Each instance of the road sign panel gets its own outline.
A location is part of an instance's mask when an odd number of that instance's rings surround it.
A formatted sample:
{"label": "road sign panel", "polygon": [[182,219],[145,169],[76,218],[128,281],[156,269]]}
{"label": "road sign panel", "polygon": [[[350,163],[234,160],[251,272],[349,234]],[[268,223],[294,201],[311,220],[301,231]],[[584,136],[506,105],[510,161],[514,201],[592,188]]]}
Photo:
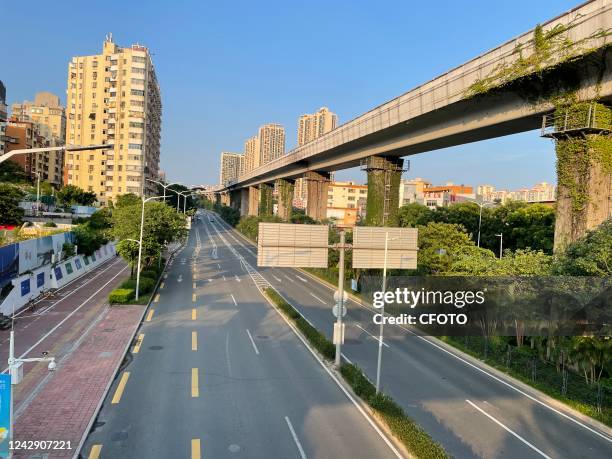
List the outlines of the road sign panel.
{"label": "road sign panel", "polygon": [[[340,298],[339,292],[337,289],[334,293],[333,297],[335,302],[338,302]],[[345,303],[348,299],[348,295],[346,291],[344,289],[343,292],[343,300]]]}
{"label": "road sign panel", "polygon": [[387,269],[416,269],[417,265],[418,241],[418,230],[414,228],[368,227],[355,227],[353,235],[353,268],[383,268],[385,259],[385,241],[387,237]]}
{"label": "road sign panel", "polygon": [[[332,311],[333,315],[337,318],[338,316],[339,304],[337,303],[333,306]],[[342,315],[343,319],[345,317],[347,313],[347,309],[345,305],[343,303],[342,310]]]}
{"label": "road sign panel", "polygon": [[328,234],[329,230],[326,225],[305,225],[299,224],[265,223],[259,223],[257,265],[262,266],[295,267],[327,267],[328,259]]}

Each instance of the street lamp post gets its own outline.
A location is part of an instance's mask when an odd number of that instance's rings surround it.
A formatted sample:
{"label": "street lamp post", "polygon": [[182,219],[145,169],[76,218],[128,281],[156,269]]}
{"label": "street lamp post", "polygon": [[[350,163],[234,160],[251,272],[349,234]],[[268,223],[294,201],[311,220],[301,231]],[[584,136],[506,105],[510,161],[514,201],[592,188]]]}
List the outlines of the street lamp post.
{"label": "street lamp post", "polygon": [[[146,180],[157,184],[163,187],[164,191],[163,192],[163,197],[164,203],[166,200],[166,189],[173,185],[176,185],[181,183],[179,182],[173,182],[169,184],[165,184],[162,182],[147,178]],[[175,191],[171,189],[170,189],[170,191]]]}
{"label": "street lamp post", "polygon": [[140,273],[141,267],[142,247],[143,235],[144,221],[144,217],[145,203],[151,200],[158,199],[162,199],[164,196],[156,196],[150,197],[145,199],[143,195],[142,201],[141,220],[140,229],[139,246],[137,268],[137,274],[136,285],[135,300],[137,301],[139,298],[139,291]]}
{"label": "street lamp post", "polygon": [[503,254],[503,233],[500,233],[495,235],[500,238],[500,245],[499,254],[499,258],[501,261]]}
{"label": "street lamp post", "polygon": [[[184,201],[183,212],[185,215],[186,211],[186,202],[187,196],[191,196],[192,194],[191,190],[186,190],[188,191],[178,192],[177,193],[177,194],[184,197]],[[179,211],[178,204],[178,202],[177,203],[177,211]],[[180,198],[177,200],[180,201]]]}

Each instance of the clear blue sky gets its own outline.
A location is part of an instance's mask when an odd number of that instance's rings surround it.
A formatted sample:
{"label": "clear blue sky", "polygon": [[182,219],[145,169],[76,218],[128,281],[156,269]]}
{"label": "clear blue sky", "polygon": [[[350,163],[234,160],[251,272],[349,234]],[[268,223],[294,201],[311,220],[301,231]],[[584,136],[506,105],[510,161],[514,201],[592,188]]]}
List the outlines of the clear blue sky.
{"label": "clear blue sky", "polygon": [[[170,179],[192,184],[217,183],[220,151],[242,151],[244,139],[254,134],[261,123],[279,122],[287,129],[287,149],[295,147],[297,117],[325,105],[337,113],[341,123],[436,76],[578,4],[567,0],[517,0],[497,2],[481,0],[420,2],[414,1],[312,0],[307,2],[283,1],[109,1],[99,2],[67,1],[54,2],[33,0],[4,6],[2,61],[0,75],[6,86],[8,103],[32,98],[36,91],[49,90],[65,98],[67,64],[73,55],[99,54],[105,33],[113,32],[116,43],[125,46],[138,42],[151,48],[162,91],[163,108],[161,165]],[[413,156],[409,176],[421,176],[438,183],[449,181],[468,184],[491,183],[501,187],[523,187],[542,181],[555,181],[553,144],[532,132]],[[358,170],[340,172],[339,178],[365,181],[365,176]]]}

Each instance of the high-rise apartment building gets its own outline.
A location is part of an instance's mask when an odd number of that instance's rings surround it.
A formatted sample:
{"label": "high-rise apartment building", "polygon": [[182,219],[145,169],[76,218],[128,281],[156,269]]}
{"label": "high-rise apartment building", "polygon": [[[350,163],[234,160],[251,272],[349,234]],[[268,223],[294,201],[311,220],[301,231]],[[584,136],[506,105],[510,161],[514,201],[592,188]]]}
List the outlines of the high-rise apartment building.
{"label": "high-rise apartment building", "polygon": [[225,185],[228,181],[237,179],[244,171],[245,155],[239,153],[223,152],[221,153],[220,170],[220,184]]}
{"label": "high-rise apartment building", "polygon": [[301,146],[329,132],[335,128],[337,124],[337,115],[329,110],[327,107],[323,107],[313,114],[305,114],[301,116],[298,121],[298,146]]}
{"label": "high-rise apartment building", "polygon": [[267,124],[260,127],[258,134],[260,153],[260,165],[262,165],[272,161],[282,156],[285,152],[285,130],[281,125],[275,124]]}
{"label": "high-rise apartment building", "polygon": [[104,40],[102,54],[73,57],[68,69],[66,143],[81,145],[109,143],[114,145],[113,149],[75,152],[68,152],[65,158],[65,183],[72,184],[97,194],[99,202],[103,205],[123,194],[129,193],[150,195],[154,193],[156,185],[145,179],[157,179],[159,167],[161,122],[161,96],[150,52],[146,47],[137,44],[124,48],[117,46],[110,35]]}
{"label": "high-rise apartment building", "polygon": [[[64,145],[66,124],[65,109],[61,106],[59,97],[49,92],[40,92],[35,95],[35,100],[12,104],[11,109],[11,118],[16,121],[35,123],[34,133],[37,137],[36,146],[59,146]],[[31,155],[30,173],[34,175],[40,173],[40,178],[56,186],[61,186],[63,179],[63,152],[52,152],[39,153]]]}
{"label": "high-rise apartment building", "polygon": [[258,131],[258,135],[250,138],[246,140],[244,148],[244,167],[243,172],[249,172],[256,168],[282,156],[285,151],[285,130],[281,125],[275,124],[267,124],[260,127]]}
{"label": "high-rise apartment building", "polygon": [[0,156],[6,152],[5,143],[6,128],[7,116],[6,93],[6,89],[2,81],[0,81]]}
{"label": "high-rise apartment building", "polygon": [[260,156],[259,137],[255,136],[248,139],[245,143],[244,150],[245,164],[245,168],[244,172],[249,172],[254,169],[260,166]]}
{"label": "high-rise apartment building", "polygon": [[[336,128],[337,124],[337,115],[329,110],[327,107],[323,107],[313,114],[305,114],[301,116],[298,121],[298,147],[312,141]],[[295,185],[294,198],[298,207],[305,207],[307,196],[307,182],[303,179],[297,179]]]}

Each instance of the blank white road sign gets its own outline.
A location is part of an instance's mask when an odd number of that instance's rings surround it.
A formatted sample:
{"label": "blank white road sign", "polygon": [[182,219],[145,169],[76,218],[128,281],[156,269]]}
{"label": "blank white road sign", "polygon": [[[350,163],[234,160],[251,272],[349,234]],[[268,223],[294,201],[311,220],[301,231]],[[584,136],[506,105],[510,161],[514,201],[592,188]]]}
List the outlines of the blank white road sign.
{"label": "blank white road sign", "polygon": [[329,229],[327,225],[317,225],[274,223],[259,222],[257,264],[259,266],[294,267],[319,267],[326,268],[328,264],[328,237]]}
{"label": "blank white road sign", "polygon": [[418,230],[414,228],[372,227],[366,227],[356,226],[353,233],[353,268],[383,268],[385,256],[385,238],[388,233],[387,246],[387,269],[416,269],[417,265],[418,241]]}

